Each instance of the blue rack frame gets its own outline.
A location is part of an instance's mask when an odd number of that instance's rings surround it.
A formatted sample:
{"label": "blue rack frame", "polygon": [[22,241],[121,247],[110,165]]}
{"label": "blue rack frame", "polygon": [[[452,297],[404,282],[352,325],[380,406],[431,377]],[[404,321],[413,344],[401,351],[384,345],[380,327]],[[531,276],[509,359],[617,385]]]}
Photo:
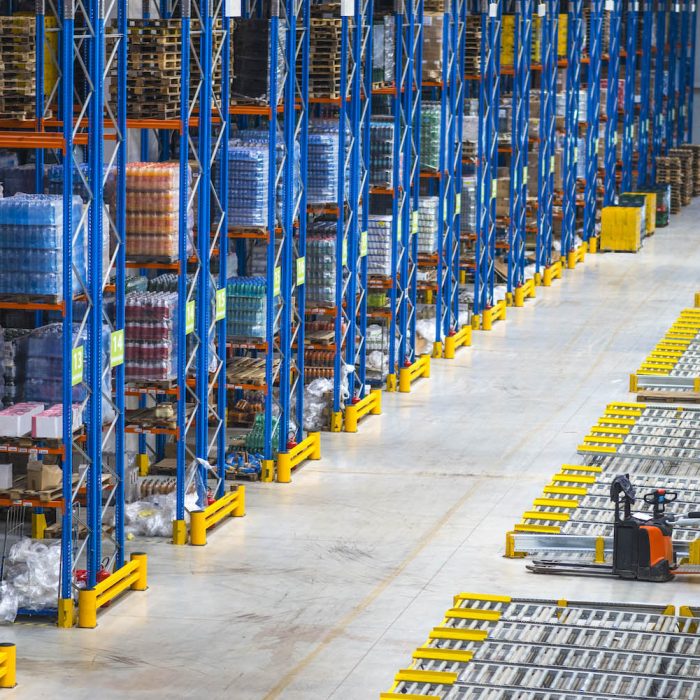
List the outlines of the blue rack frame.
{"label": "blue rack frame", "polygon": [[530,95],[533,5],[533,0],[517,0],[515,4],[514,33],[514,70],[512,100],[511,149],[510,170],[510,219],[508,227],[508,261],[507,292],[512,299],[517,289],[523,286],[525,278],[527,227],[527,185],[529,138]]}
{"label": "blue rack frame", "polygon": [[[651,131],[650,127],[653,122],[653,109],[655,105],[654,100],[642,98],[640,105],[638,148],[637,183],[638,187],[646,187],[649,183],[649,158],[651,147],[650,141]],[[642,47],[652,47],[652,42],[654,17],[651,0],[642,0],[641,10],[642,30],[642,36],[641,43]],[[641,52],[640,69],[640,80],[641,96],[650,96],[652,68],[652,49]]]}
{"label": "blue rack frame", "polygon": [[473,326],[478,327],[482,322],[482,316],[494,306],[494,288],[496,244],[496,174],[498,163],[498,118],[500,87],[500,53],[502,22],[502,7],[500,2],[491,2],[481,9],[481,49],[480,53],[481,79],[479,85],[479,128],[477,172],[477,235],[475,249],[474,299],[473,306]]}
{"label": "blue rack frame", "polygon": [[582,240],[590,246],[595,245],[589,241],[596,236],[596,228],[598,193],[598,163],[600,112],[600,86],[602,62],[602,42],[603,0],[591,0],[589,10],[588,53],[587,80],[587,115],[585,161],[586,165],[586,172],[584,196],[584,210]]}
{"label": "blue rack frame", "polygon": [[537,6],[541,24],[541,59],[540,114],[539,134],[540,146],[538,164],[538,203],[536,257],[536,279],[543,282],[545,271],[552,267],[553,236],[554,166],[556,136],[556,87],[558,60],[558,40],[559,4],[558,0],[547,0]]}
{"label": "blue rack frame", "polygon": [[619,77],[620,59],[621,13],[621,0],[610,0],[606,5],[605,11],[609,12],[610,34],[610,40],[607,65],[607,81],[605,139],[604,176],[603,206],[608,206],[616,203],[617,193],[617,153],[618,131],[618,91],[617,86]]}
{"label": "blue rack frame", "polygon": [[563,216],[561,236],[561,256],[568,268],[575,266],[575,240],[577,229],[578,184],[577,171],[578,164],[579,108],[581,62],[583,43],[582,27],[583,23],[583,0],[571,0],[568,4],[567,22],[566,97],[565,132],[562,164],[563,178]]}
{"label": "blue rack frame", "polygon": [[638,2],[633,0],[628,2],[626,10],[625,49],[625,77],[623,119],[622,159],[621,174],[621,192],[628,192],[632,189],[633,179],[634,155],[636,151],[636,140],[637,134],[635,114],[635,102],[634,98],[637,58],[637,34]]}

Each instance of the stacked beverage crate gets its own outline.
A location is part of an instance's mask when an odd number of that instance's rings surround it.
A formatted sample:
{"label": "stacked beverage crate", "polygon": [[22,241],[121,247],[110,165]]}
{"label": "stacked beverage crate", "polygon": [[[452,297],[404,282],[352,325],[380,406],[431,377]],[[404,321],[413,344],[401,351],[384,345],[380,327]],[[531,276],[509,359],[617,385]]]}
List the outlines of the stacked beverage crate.
{"label": "stacked beverage crate", "polygon": [[[179,255],[180,207],[180,169],[178,163],[136,163],[127,164],[126,177],[126,252],[129,259],[142,260],[175,261]],[[187,245],[189,251],[194,225],[194,212],[190,206],[187,218]]]}
{"label": "stacked beverage crate", "polygon": [[393,162],[394,140],[394,128],[393,121],[389,119],[373,119],[370,124],[370,166],[369,170],[370,184],[379,187],[393,187]]}
{"label": "stacked beverage crate", "polygon": [[307,203],[312,204],[334,203],[337,199],[338,175],[339,128],[337,120],[324,119],[311,121],[308,137]]}
{"label": "stacked beverage crate", "polygon": [[435,196],[423,196],[419,198],[418,235],[418,250],[419,254],[432,254],[436,252],[438,247],[437,233],[438,223],[439,197]]}
{"label": "stacked beverage crate", "polygon": [[308,231],[306,257],[306,301],[309,306],[335,306],[336,256],[336,222],[330,221],[319,221],[311,224]]}
{"label": "stacked beverage crate", "polygon": [[[64,273],[63,258],[64,235],[63,220],[64,205],[62,196],[18,194],[12,197],[0,199],[0,294],[11,294],[51,296],[59,300],[63,298],[63,277]],[[81,290],[80,278],[85,284],[86,276],[86,242],[85,229],[82,225],[74,237],[72,249],[73,257],[72,288],[74,294]],[[81,221],[83,205],[80,196],[74,196],[72,202],[72,218],[76,224]]]}
{"label": "stacked beverage crate", "polygon": [[420,139],[420,165],[421,169],[436,172],[439,170],[440,145],[440,139],[441,131],[440,127],[441,115],[441,106],[439,102],[435,102],[423,101],[421,108]]}
{"label": "stacked beverage crate", "polygon": [[174,292],[134,292],[126,295],[125,326],[125,369],[127,381],[148,382],[165,382],[175,379],[177,370],[177,351],[178,333],[177,319],[178,295]]}
{"label": "stacked beverage crate", "polygon": [[379,215],[373,214],[369,216],[368,233],[368,274],[373,275],[388,277],[392,276],[391,255],[392,217],[388,215]]}

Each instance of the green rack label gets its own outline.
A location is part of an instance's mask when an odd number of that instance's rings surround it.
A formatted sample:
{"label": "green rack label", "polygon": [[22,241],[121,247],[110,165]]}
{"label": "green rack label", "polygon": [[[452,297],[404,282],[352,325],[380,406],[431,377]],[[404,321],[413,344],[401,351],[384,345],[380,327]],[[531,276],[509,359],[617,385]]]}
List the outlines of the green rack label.
{"label": "green rack label", "polygon": [[551,156],[550,161],[550,174],[554,173],[555,169],[555,156]]}
{"label": "green rack label", "polygon": [[419,211],[413,211],[411,219],[411,234],[417,234],[419,230]]}
{"label": "green rack label", "polygon": [[578,147],[575,147],[574,150],[574,158],[573,156],[574,163],[578,161]]}
{"label": "green rack label", "polygon": [[343,266],[347,266],[348,258],[348,245],[347,238],[343,238],[341,250],[341,257]]}
{"label": "green rack label", "polygon": [[396,231],[396,239],[399,240],[402,238],[402,224],[400,216],[396,221],[396,225],[395,229]]}
{"label": "green rack label", "polygon": [[455,204],[454,211],[455,215],[457,215],[461,213],[461,193],[456,193],[455,198]]}
{"label": "green rack label", "polygon": [[216,289],[216,298],[215,315],[215,319],[217,322],[223,320],[226,316],[226,288]]}
{"label": "green rack label", "polygon": [[111,332],[110,339],[110,367],[113,368],[124,363],[125,344],[124,335],[124,330],[123,329]]}
{"label": "green rack label", "polygon": [[79,384],[83,381],[84,369],[84,346],[81,345],[72,349],[72,362],[71,366],[72,380],[72,386]]}
{"label": "green rack label", "polygon": [[597,137],[594,141],[594,152],[597,156],[599,152],[599,143],[600,139],[598,138]]}
{"label": "green rack label", "polygon": [[497,181],[494,179],[491,184],[491,199],[495,199],[497,196]]}
{"label": "green rack label", "polygon": [[299,286],[303,285],[305,282],[305,271],[306,267],[305,262],[305,257],[303,256],[296,259],[296,285]]}
{"label": "green rack label", "polygon": [[195,304],[194,300],[187,303],[185,311],[186,311],[185,328],[186,334],[189,334],[193,332],[195,328]]}
{"label": "green rack label", "polygon": [[273,280],[273,296],[279,296],[281,292],[281,267],[277,265],[274,269]]}
{"label": "green rack label", "polygon": [[360,256],[365,257],[368,252],[368,231],[362,231],[360,238]]}
{"label": "green rack label", "polygon": [[522,184],[526,183],[528,179],[528,168],[529,167],[525,166],[522,171]]}

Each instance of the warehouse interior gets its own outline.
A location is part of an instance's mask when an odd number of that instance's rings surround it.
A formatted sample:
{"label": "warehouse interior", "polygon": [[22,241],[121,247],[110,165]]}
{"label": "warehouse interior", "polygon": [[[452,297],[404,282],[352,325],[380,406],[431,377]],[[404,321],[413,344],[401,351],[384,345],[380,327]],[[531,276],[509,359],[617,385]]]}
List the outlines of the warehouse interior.
{"label": "warehouse interior", "polygon": [[74,698],[161,697],[424,700],[700,697],[697,585],[700,581],[700,292],[695,214],[700,210],[700,133],[695,126],[697,12],[692,0],[393,0],[174,0],[14,1],[0,10],[0,673],[0,693],[23,698],[68,691]]}

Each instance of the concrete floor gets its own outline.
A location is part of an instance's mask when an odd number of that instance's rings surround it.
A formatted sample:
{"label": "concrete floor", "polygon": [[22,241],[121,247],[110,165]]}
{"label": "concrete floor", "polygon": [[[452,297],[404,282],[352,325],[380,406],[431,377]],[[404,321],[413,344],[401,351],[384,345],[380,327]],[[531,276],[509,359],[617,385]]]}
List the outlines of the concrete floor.
{"label": "concrete floor", "polygon": [[504,536],[561,463],[574,459],[577,442],[611,400],[628,400],[627,378],[700,286],[700,232],[697,227],[698,201],[649,241],[639,255],[597,255],[522,309],[509,310],[509,321],[477,336],[473,347],[459,351],[456,361],[433,362],[432,379],[416,384],[411,395],[384,395],[384,416],[367,418],[358,435],[323,435],[323,460],[303,467],[291,485],[260,484],[249,487],[248,517],[227,524],[212,536],[206,549],[178,548],[161,543],[148,543],[150,591],[129,596],[103,615],[97,630],[59,630],[44,626],[16,626],[2,630],[2,639],[17,641],[19,687],[2,697],[32,697],[60,693],[73,700],[133,697],[333,700],[364,700],[378,697],[450,605],[452,595],[463,590],[556,598],[690,603],[700,590],[685,581],[661,585],[527,575],[521,561],[503,559]]}

